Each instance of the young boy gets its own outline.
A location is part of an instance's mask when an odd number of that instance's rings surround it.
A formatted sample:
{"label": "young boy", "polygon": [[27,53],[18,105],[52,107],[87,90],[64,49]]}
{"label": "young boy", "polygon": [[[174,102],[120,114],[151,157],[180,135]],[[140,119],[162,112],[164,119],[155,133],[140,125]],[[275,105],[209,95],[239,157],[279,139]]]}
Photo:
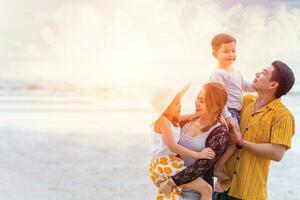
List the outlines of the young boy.
{"label": "young boy", "polygon": [[[231,124],[236,128],[239,129],[240,113],[242,106],[243,95],[243,91],[248,92],[253,92],[255,91],[251,83],[247,83],[243,78],[240,72],[232,67],[232,65],[236,59],[236,40],[232,35],[222,33],[217,35],[213,38],[211,43],[213,56],[218,60],[218,66],[215,70],[211,76],[211,81],[215,81],[219,82],[225,86],[227,90],[228,94],[228,100],[226,106],[223,111],[223,115],[228,125]],[[214,175],[222,180],[229,178],[222,172],[222,168],[227,160],[232,156],[236,149],[236,147],[231,145],[217,163],[214,171]]]}

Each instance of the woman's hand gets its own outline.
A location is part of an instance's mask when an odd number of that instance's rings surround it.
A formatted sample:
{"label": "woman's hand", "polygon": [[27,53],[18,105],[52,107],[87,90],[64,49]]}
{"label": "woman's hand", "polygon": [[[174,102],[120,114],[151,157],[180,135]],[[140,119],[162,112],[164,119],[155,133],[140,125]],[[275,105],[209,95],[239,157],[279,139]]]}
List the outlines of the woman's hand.
{"label": "woman's hand", "polygon": [[213,150],[209,147],[202,150],[202,151],[198,153],[198,159],[213,159],[215,156],[215,154]]}

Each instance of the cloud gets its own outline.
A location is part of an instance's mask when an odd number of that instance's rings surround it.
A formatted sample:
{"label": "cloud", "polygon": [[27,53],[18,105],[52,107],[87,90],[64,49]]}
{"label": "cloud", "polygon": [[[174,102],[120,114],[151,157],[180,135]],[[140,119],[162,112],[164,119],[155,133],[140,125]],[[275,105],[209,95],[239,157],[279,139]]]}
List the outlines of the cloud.
{"label": "cloud", "polygon": [[[35,26],[38,27],[38,35],[33,42],[20,41],[13,43],[13,52],[10,56],[22,60],[40,61],[35,70],[42,68],[44,72],[55,70],[59,67],[63,67],[69,72],[73,72],[79,78],[87,79],[119,85],[125,82],[131,84],[141,83],[148,84],[153,82],[160,83],[171,83],[179,79],[183,82],[205,80],[215,65],[215,61],[211,55],[210,42],[212,37],[217,33],[224,32],[230,33],[237,38],[238,58],[236,65],[244,74],[252,74],[262,66],[268,64],[275,59],[281,59],[289,63],[296,63],[300,52],[300,10],[288,8],[285,4],[279,4],[271,8],[267,8],[259,5],[247,6],[241,4],[225,9],[216,1],[196,0],[189,1],[179,0],[174,1],[164,0],[133,1],[127,2],[116,0],[103,1],[99,4],[88,2],[66,3],[54,11],[42,12],[36,16]],[[51,62],[56,63],[51,67],[47,68]],[[66,76],[61,72],[61,78]],[[3,50],[1,55],[6,56]],[[150,80],[155,77],[154,81]]]}

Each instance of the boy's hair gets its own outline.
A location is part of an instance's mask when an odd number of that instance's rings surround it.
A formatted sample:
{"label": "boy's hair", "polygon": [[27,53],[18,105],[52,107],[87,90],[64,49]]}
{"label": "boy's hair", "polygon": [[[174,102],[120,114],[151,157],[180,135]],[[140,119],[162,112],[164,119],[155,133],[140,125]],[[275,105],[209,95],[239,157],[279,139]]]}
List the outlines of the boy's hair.
{"label": "boy's hair", "polygon": [[215,35],[212,40],[211,43],[213,54],[214,56],[216,51],[217,52],[220,48],[222,44],[226,44],[228,43],[235,42],[236,44],[236,39],[232,36],[228,34],[224,33],[220,33],[220,34]]}
{"label": "boy's hair", "polygon": [[294,74],[292,70],[288,67],[288,65],[282,62],[277,60],[277,61],[272,62],[272,66],[274,67],[274,71],[272,72],[272,76],[271,80],[274,81],[276,81],[278,83],[278,87],[275,94],[276,98],[279,98],[284,95],[288,93],[294,84],[295,80]]}

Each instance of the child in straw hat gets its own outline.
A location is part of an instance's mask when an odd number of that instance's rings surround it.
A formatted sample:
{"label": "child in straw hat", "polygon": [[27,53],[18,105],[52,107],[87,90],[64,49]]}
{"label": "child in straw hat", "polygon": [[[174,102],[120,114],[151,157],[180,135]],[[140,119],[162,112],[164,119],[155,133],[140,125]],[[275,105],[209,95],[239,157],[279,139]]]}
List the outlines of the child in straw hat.
{"label": "child in straw hat", "polygon": [[[153,124],[152,143],[152,158],[149,169],[151,179],[156,186],[168,179],[169,177],[174,175],[185,169],[184,162],[178,155],[178,154],[196,159],[212,159],[215,155],[211,148],[206,148],[200,152],[193,151],[178,144],[180,133],[179,120],[181,107],[180,102],[181,98],[188,89],[189,85],[186,85],[179,93],[169,89],[162,89],[157,91],[152,97],[151,101],[153,109],[158,113],[158,115]],[[211,186],[200,177],[197,179],[184,185],[185,188],[192,188],[201,194],[202,200],[211,198],[211,190],[205,188],[211,188]],[[177,187],[173,187],[171,193],[167,194],[158,191],[156,198],[158,200],[170,199],[181,200],[181,188]]]}

